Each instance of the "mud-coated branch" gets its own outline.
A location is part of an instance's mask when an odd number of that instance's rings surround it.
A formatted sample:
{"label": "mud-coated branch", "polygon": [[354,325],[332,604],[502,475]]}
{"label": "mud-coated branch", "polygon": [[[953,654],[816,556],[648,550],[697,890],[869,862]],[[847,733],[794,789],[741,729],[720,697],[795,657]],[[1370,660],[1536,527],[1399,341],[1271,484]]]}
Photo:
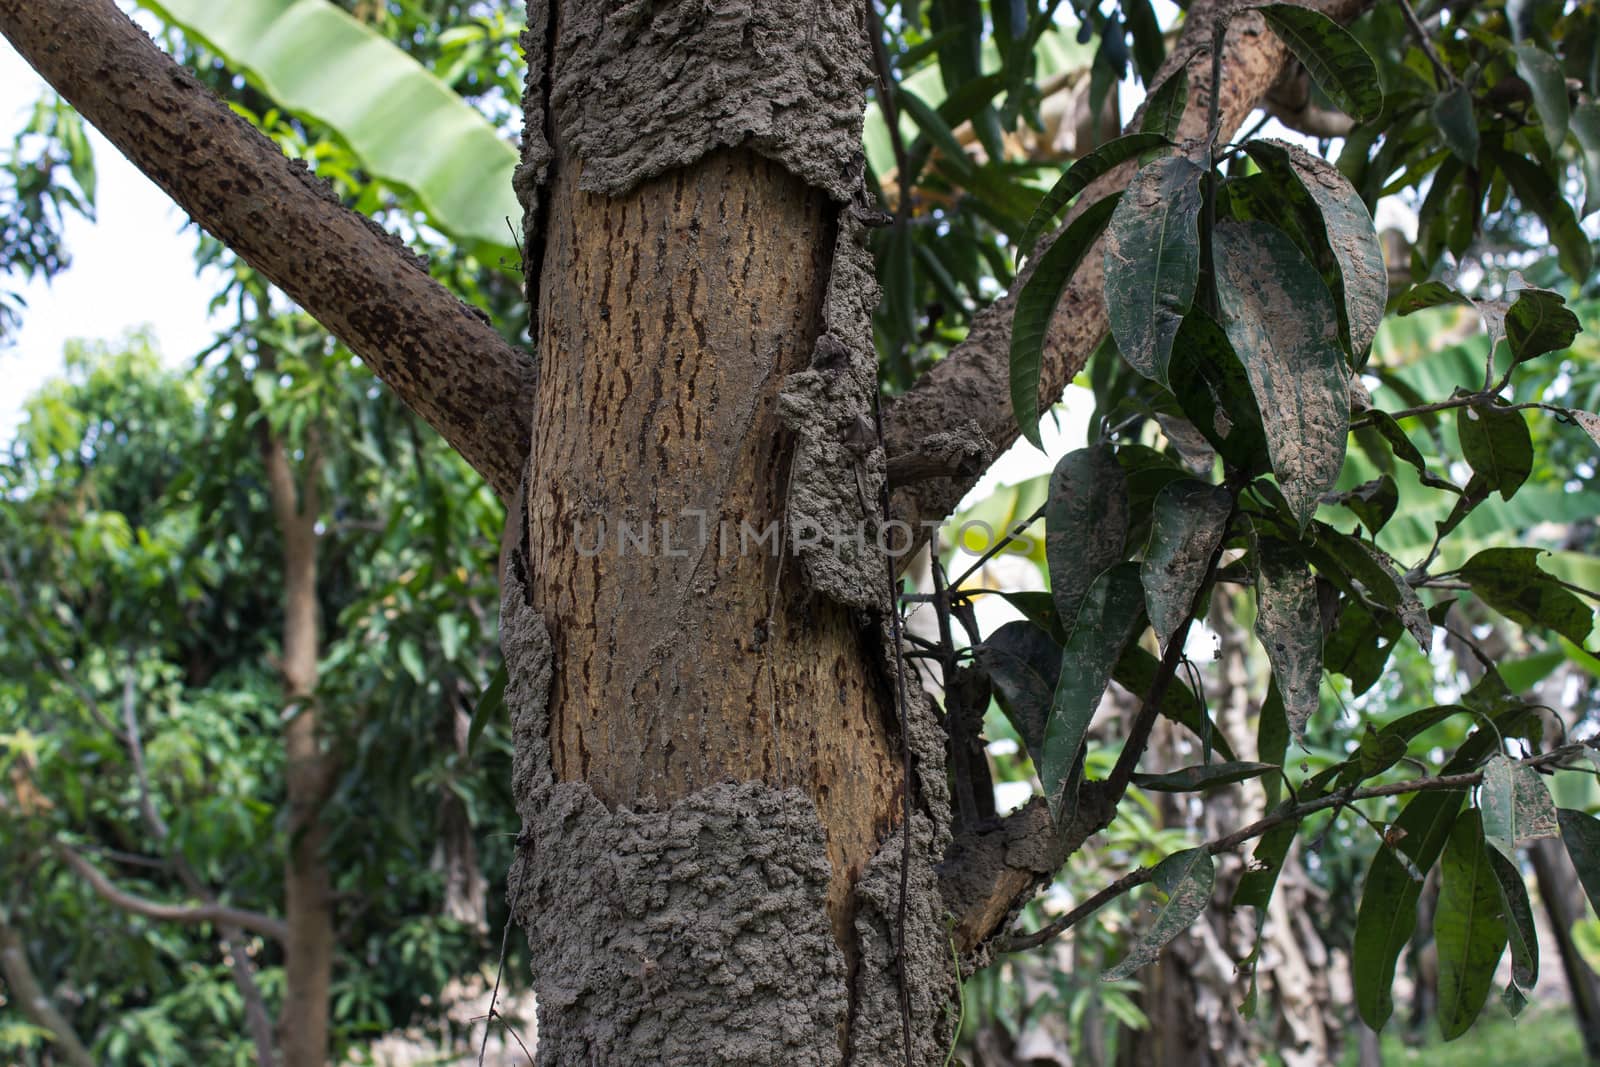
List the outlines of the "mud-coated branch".
{"label": "mud-coated branch", "polygon": [[417,257],[370,220],[342,206],[325,185],[298,166],[164,53],[110,0],[0,0],[0,31],[49,83],[202,226],[283,290],[343,342],[507,499],[514,494],[528,450],[534,360],[505,342],[489,323],[430,277]]}
{"label": "mud-coated branch", "polygon": [[215,903],[186,906],[160,903],[121,889],[83,855],[65,844],[57,843],[54,850],[57,856],[100,896],[119,909],[151,919],[189,924],[206,923],[235,926],[281,942],[287,937],[287,926],[282,920],[260,913]]}
{"label": "mud-coated branch", "polygon": [[[1238,830],[1199,846],[1211,855],[1229,852],[1281,825],[1298,822],[1316,812],[1347,805],[1361,800],[1434,791],[1467,790],[1482,783],[1483,771],[1426,777],[1361,789],[1344,789],[1297,804],[1291,803]],[[1121,895],[1153,879],[1155,867],[1141,867],[1106,886],[1074,908],[1032,933],[1009,939],[999,947],[1002,952],[1020,951],[1038,946],[1066,931]],[[1525,765],[1537,768],[1555,766],[1589,749],[1588,745],[1580,743],[1565,746],[1525,761]]]}
{"label": "mud-coated branch", "polygon": [[[1031,273],[1026,265],[1009,293],[977,315],[966,339],[885,410],[885,428],[891,466],[900,457],[921,452],[920,443],[938,431],[974,418],[997,455],[1019,437],[1009,397],[1008,360],[1015,296]],[[1045,338],[1039,395],[1053,402],[1106,337],[1109,326],[1102,290],[1102,248],[1098,245],[1088,253],[1058,305]],[[1246,12],[1233,17],[1224,51],[1222,83],[1218,101],[1223,138],[1233,135],[1278,79],[1289,53],[1256,13]],[[1179,140],[1203,137],[1211,93],[1209,39],[1218,0],[1193,0],[1186,18],[1184,31],[1158,78],[1164,78],[1187,64],[1190,100],[1179,130]],[[896,488],[894,516],[925,532],[922,522],[947,516],[980,475],[952,469],[947,475]],[[1128,184],[1136,164],[1131,162],[1110,172],[1079,196],[1083,207]],[[1370,4],[1370,0],[1319,0],[1306,4],[1341,22],[1350,21]],[[1143,109],[1128,126],[1137,131]]]}

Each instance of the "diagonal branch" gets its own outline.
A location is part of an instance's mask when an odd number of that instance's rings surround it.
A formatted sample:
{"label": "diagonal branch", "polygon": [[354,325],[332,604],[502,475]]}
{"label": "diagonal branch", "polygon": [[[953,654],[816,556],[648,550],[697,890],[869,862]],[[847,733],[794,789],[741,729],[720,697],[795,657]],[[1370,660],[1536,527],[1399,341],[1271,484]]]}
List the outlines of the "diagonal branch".
{"label": "diagonal branch", "polygon": [[278,286],[355,352],[406,404],[448,441],[507,500],[515,492],[528,451],[534,360],[502,339],[487,321],[430,277],[420,260],[372,221],[346,208],[300,164],[291,161],[162,51],[110,0],[0,0],[0,31],[48,82],[195,220]]}
{"label": "diagonal branch", "polygon": [[[928,451],[927,442],[973,418],[997,455],[1019,437],[1010,401],[1008,369],[1014,298],[1032,272],[1026,266],[1009,292],[976,316],[966,339],[884,411],[890,463],[903,469],[916,466],[913,458]],[[1054,401],[1110,332],[1102,290],[1102,244],[1087,254],[1057,307],[1046,336],[1040,386],[1040,396]],[[1253,11],[1234,15],[1224,50],[1222,85],[1218,100],[1222,137],[1232,136],[1277,81],[1290,54]],[[1164,78],[1187,64],[1190,90],[1178,138],[1204,137],[1210,98],[1209,44],[1214,11],[1228,0],[1193,0],[1182,33],[1159,77]],[[961,470],[896,487],[894,517],[910,524],[926,540],[924,521],[936,521],[949,514],[982,473]],[[1073,213],[1129,182],[1136,165],[1131,162],[1110,172],[1083,192]],[[1306,4],[1340,21],[1349,21],[1370,5],[1370,0],[1317,0]],[[1138,130],[1143,108],[1133,118],[1128,129]]]}
{"label": "diagonal branch", "polygon": [[57,1007],[34,973],[22,933],[0,908],[0,974],[8,987],[8,1001],[14,1004],[29,1021],[49,1032],[54,1052],[70,1067],[94,1067],[96,1061],[67,1018]]}
{"label": "diagonal branch", "polygon": [[121,889],[83,855],[65,844],[57,843],[55,849],[57,856],[105,900],[122,910],[160,921],[228,925],[251,931],[280,942],[287,938],[288,928],[283,921],[264,914],[215,903],[187,906],[156,902]]}

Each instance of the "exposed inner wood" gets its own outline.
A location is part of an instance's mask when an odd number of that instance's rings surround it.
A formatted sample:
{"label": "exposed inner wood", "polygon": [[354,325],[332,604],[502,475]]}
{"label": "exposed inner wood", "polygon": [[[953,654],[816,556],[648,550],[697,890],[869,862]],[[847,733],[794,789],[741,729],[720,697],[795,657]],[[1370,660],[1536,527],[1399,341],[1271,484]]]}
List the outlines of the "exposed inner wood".
{"label": "exposed inner wood", "polygon": [[540,284],[540,377],[528,498],[531,576],[537,605],[549,622],[556,655],[551,731],[555,775],[588,783],[606,804],[652,810],[715,782],[753,780],[801,790],[812,798],[826,830],[834,870],[829,911],[842,947],[849,953],[849,888],[898,819],[901,775],[867,641],[850,612],[806,592],[794,562],[771,535],[783,517],[791,443],[774,410],[782,375],[809,363],[835,236],[832,205],[780,166],[745,151],[721,151],[615,199],[578,191],[578,162],[557,159]]}

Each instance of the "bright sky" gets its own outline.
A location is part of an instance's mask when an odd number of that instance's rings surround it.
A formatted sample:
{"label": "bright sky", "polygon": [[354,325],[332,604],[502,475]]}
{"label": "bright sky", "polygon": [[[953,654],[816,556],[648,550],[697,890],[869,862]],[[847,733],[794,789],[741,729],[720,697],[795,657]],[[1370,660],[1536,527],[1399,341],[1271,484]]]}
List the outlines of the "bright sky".
{"label": "bright sky", "polygon": [[[194,259],[197,231],[185,228],[188,217],[96,131],[89,128],[98,171],[97,224],[69,214],[64,237],[73,265],[48,284],[40,277],[19,289],[27,303],[14,344],[0,349],[0,445],[11,441],[21,416],[21,403],[49,378],[61,371],[64,343],[73,338],[116,340],[133,328],[152,326],[159,350],[169,362],[180,363],[207,347],[213,334],[206,307],[218,287],[197,277]],[[8,143],[25,121],[45,82],[0,38],[0,140]],[[18,280],[8,278],[4,284],[15,289]]]}

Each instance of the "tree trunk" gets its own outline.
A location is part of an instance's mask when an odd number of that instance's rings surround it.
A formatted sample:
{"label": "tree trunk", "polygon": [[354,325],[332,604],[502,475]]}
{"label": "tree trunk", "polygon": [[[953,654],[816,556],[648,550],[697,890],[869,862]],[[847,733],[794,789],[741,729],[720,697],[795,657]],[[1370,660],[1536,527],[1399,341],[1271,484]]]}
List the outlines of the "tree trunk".
{"label": "tree trunk", "polygon": [[1562,845],[1552,838],[1534,841],[1529,850],[1540,898],[1546,907],[1572,1003],[1575,1018],[1589,1061],[1600,1064],[1600,980],[1578,951],[1571,932],[1573,924],[1585,915],[1583,894]]}

